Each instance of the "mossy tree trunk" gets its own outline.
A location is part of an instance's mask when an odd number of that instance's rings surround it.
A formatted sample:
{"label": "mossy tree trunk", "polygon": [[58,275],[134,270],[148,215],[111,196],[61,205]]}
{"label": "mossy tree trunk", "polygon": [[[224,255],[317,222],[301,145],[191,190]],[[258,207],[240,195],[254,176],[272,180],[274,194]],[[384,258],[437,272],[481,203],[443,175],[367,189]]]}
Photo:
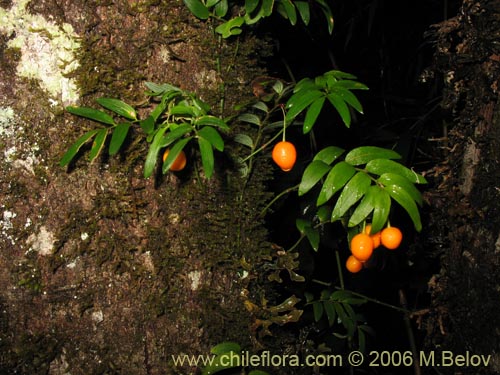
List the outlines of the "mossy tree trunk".
{"label": "mossy tree trunk", "polygon": [[436,166],[432,178],[435,183],[429,197],[431,208],[427,246],[442,254],[442,271],[429,282],[433,297],[433,307],[427,327],[429,348],[441,351],[448,350],[457,355],[466,353],[491,356],[488,366],[453,366],[439,369],[441,373],[488,374],[500,373],[500,355],[498,351],[500,339],[500,301],[499,297],[500,281],[498,269],[500,265],[500,218],[499,214],[500,148],[500,112],[499,89],[500,65],[500,2],[487,0],[477,1],[464,0],[459,15],[437,26],[434,33],[436,40],[436,68],[444,80],[443,107],[449,111],[450,117],[442,139],[442,163]]}
{"label": "mossy tree trunk", "polygon": [[[171,354],[207,354],[211,345],[230,339],[245,345],[250,344],[252,319],[243,302],[254,293],[250,284],[264,255],[271,251],[259,213],[267,198],[264,187],[269,174],[265,159],[257,162],[251,178],[244,182],[232,161],[240,150],[230,146],[217,156],[215,177],[208,181],[203,177],[196,149],[188,150],[188,169],[181,173],[142,179],[142,167],[147,150],[145,139],[135,142],[133,137],[121,155],[87,163],[88,150],[84,150],[68,172],[57,164],[72,141],[96,125],[62,110],[68,104],[96,107],[94,99],[103,96],[118,98],[137,106],[146,100],[144,82],[169,83],[197,93],[213,106],[215,114],[229,114],[229,108],[251,96],[250,81],[261,73],[257,60],[267,46],[248,34],[228,42],[219,40],[207,22],[196,21],[181,1],[58,1],[54,0],[26,1],[0,1],[3,23],[0,27],[0,112],[1,116],[0,235],[0,372],[24,374],[151,374],[194,373],[194,367],[175,368]],[[36,73],[21,73],[30,65]],[[63,61],[66,56],[74,57],[75,61]],[[67,91],[78,87],[78,94]]]}

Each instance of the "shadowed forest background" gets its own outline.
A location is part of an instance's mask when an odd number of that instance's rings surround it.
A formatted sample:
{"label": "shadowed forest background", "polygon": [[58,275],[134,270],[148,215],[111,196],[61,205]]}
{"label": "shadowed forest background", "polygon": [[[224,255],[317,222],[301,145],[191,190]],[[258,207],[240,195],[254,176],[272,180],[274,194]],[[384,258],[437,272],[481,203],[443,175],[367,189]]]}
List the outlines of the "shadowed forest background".
{"label": "shadowed forest background", "polygon": [[[134,1],[0,0],[0,330],[0,374],[200,374],[202,366],[174,364],[172,354],[205,355],[217,344],[230,341],[255,354],[265,349],[276,355],[343,354],[359,348],[359,334],[349,338],[340,316],[332,323],[324,316],[317,320],[307,296],[337,291],[339,283],[365,303],[352,305],[366,331],[365,352],[448,352],[491,356],[487,366],[404,366],[343,368],[263,367],[269,374],[495,374],[500,372],[499,275],[500,234],[499,203],[500,117],[498,93],[500,66],[500,3],[492,0],[407,1],[375,0],[329,1],[335,25],[330,35],[319,3],[311,2],[311,23],[293,25],[277,13],[243,29],[242,34],[224,40],[214,33],[214,25],[191,14],[181,0]],[[289,126],[285,135],[297,146],[298,160],[292,172],[284,173],[271,162],[271,145],[254,158],[252,173],[242,177],[237,163],[248,151],[234,139],[237,133],[259,134],[240,121],[224,135],[225,151],[215,153],[214,177],[206,178],[197,148],[187,146],[188,164],[183,172],[162,174],[158,169],[150,179],[142,178],[147,146],[139,128],[131,130],[122,152],[112,156],[104,154],[89,164],[89,143],[65,169],[59,161],[72,142],[96,124],[63,110],[66,105],[96,106],[96,97],[118,98],[136,107],[141,118],[150,110],[144,82],[167,83],[197,94],[212,107],[214,115],[229,118],[237,114],[236,107],[254,100],[269,79],[289,84],[320,75],[332,69],[354,74],[369,90],[356,92],[365,112],[354,114],[350,129],[344,126],[338,113],[330,106],[322,111],[313,132],[304,136],[301,126]],[[403,243],[397,251],[379,250],[360,273],[339,275],[337,261],[343,265],[349,253],[346,231],[339,222],[322,226],[318,252],[300,238],[295,219],[317,220],[314,199],[291,190],[273,202],[275,196],[299,183],[305,168],[319,150],[331,145],[349,149],[370,144],[395,150],[402,156],[402,163],[428,179],[423,187],[422,231],[417,233],[405,212],[395,205],[390,220],[404,231]],[[254,367],[220,372],[226,374],[248,374]]]}

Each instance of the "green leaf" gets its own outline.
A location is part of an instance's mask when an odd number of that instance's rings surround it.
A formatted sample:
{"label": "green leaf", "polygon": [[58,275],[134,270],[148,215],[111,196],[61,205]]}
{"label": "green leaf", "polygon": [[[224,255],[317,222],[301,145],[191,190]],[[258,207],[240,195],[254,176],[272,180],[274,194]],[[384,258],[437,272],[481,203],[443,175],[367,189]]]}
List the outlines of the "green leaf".
{"label": "green leaf", "polygon": [[167,129],[166,126],[158,129],[154,135],[152,142],[149,148],[144,167],[144,177],[147,178],[151,176],[155,167],[158,156],[161,146],[161,142],[164,134]]}
{"label": "green leaf", "polygon": [[99,110],[93,108],[85,107],[67,106],[66,109],[69,113],[82,117],[90,119],[99,122],[110,125],[116,125],[112,117],[106,113]]}
{"label": "green leaf", "polygon": [[245,113],[238,116],[238,120],[252,124],[259,126],[261,125],[261,120],[257,115],[248,113]]}
{"label": "green leaf", "polygon": [[95,101],[103,107],[112,111],[121,116],[126,118],[130,120],[137,120],[137,114],[134,108],[122,101],[118,99],[110,98],[99,98]]}
{"label": "green leaf", "polygon": [[373,211],[374,207],[374,196],[378,191],[377,186],[370,186],[367,192],[361,201],[352,214],[350,218],[348,223],[348,227],[352,227],[356,226],[368,217],[369,214]]}
{"label": "green leaf", "polygon": [[108,128],[103,128],[98,131],[93,142],[89,155],[89,160],[92,162],[100,153],[104,145],[107,136],[108,130]]}
{"label": "green leaf", "polygon": [[325,100],[323,96],[312,103],[309,107],[306,113],[303,126],[303,133],[306,134],[311,131],[311,130],[317,119],[323,107]]}
{"label": "green leaf", "polygon": [[297,14],[296,9],[293,3],[289,0],[279,0],[278,6],[282,4],[282,10],[280,6],[278,9],[282,16],[290,21],[291,25],[295,25],[297,21]]}
{"label": "green leaf", "polygon": [[307,237],[311,246],[313,250],[317,252],[319,248],[320,237],[318,229],[314,228],[310,226],[306,226],[304,229]]}
{"label": "green leaf", "polygon": [[364,147],[359,147],[352,150],[345,156],[345,161],[354,166],[365,164],[372,160],[377,159],[400,159],[401,157],[398,153],[392,150],[373,146],[362,146]]}
{"label": "green leaf", "polygon": [[423,202],[421,193],[420,192],[411,181],[404,177],[399,174],[391,173],[384,173],[378,178],[377,182],[385,186],[389,186],[394,185],[398,186],[407,192],[418,205],[422,206]]}
{"label": "green leaf", "polygon": [[227,14],[229,6],[228,5],[228,0],[221,0],[217,2],[214,9],[214,12],[216,16],[221,18],[225,16]]}
{"label": "green leaf", "polygon": [[324,96],[324,93],[318,90],[308,90],[304,91],[300,91],[291,96],[287,102],[286,106],[288,109],[286,116],[286,121],[289,123],[306,108],[318,99]]}
{"label": "green leaf", "polygon": [[192,106],[180,104],[179,104],[170,108],[168,111],[171,115],[178,116],[182,116],[193,117],[197,115],[195,108]]}
{"label": "green leaf", "polygon": [[349,181],[356,172],[356,170],[353,166],[349,164],[344,161],[341,161],[332,168],[328,174],[322,187],[317,200],[317,205],[319,206],[325,203],[338,191]]}
{"label": "green leaf", "polygon": [[260,0],[245,0],[245,11],[249,13],[253,12],[257,7],[259,4]]}
{"label": "green leaf", "polygon": [[387,221],[390,212],[391,204],[391,199],[389,193],[379,186],[375,186],[370,188],[376,190],[373,200],[374,209],[372,219],[372,233],[376,233],[380,231],[385,225]]}
{"label": "green leaf", "polygon": [[408,192],[401,187],[396,185],[386,186],[385,189],[394,200],[406,210],[413,222],[416,231],[419,232],[421,231],[422,227],[419,210],[415,202]]}
{"label": "green leaf", "polygon": [[348,128],[350,127],[351,119],[350,111],[347,105],[343,99],[338,95],[334,93],[329,93],[331,94],[326,95],[330,102],[335,108],[341,117],[344,123]]}
{"label": "green leaf", "polygon": [[169,151],[168,155],[164,162],[163,163],[162,168],[162,172],[163,174],[167,173],[170,169],[170,168],[175,161],[177,157],[184,148],[188,142],[192,139],[192,137],[188,137],[182,139],[175,143]]}
{"label": "green leaf", "polygon": [[326,76],[330,76],[334,78],[336,80],[354,80],[358,78],[354,75],[350,73],[345,72],[338,70],[331,70],[323,74]]}
{"label": "green leaf", "polygon": [[316,183],[331,169],[328,165],[323,162],[318,160],[319,161],[314,161],[309,164],[306,168],[303,174],[301,182],[299,186],[298,195],[301,196],[303,195],[313,188]]}
{"label": "green leaf", "polygon": [[391,160],[383,159],[373,159],[366,165],[365,169],[369,172],[380,176],[385,173],[391,173],[398,174],[406,178],[413,183],[423,184],[427,182],[423,176],[413,171],[399,163]]}
{"label": "green leaf", "polygon": [[319,207],[316,215],[321,223],[324,223],[329,221],[331,216],[332,210],[332,208],[328,206],[323,206]]}
{"label": "green leaf", "polygon": [[114,155],[118,152],[127,136],[131,124],[127,122],[126,122],[118,124],[118,125],[114,128],[111,139],[109,147],[109,153],[110,155]]}
{"label": "green leaf", "polygon": [[330,327],[334,325],[336,322],[336,311],[332,301],[328,300],[327,301],[323,301],[323,305],[328,321]]}
{"label": "green leaf", "polygon": [[68,149],[61,159],[59,165],[63,167],[69,164],[76,155],[82,146],[98,133],[101,129],[95,129],[89,131],[85,133],[76,140]]}
{"label": "green leaf", "polygon": [[207,7],[199,0],[183,0],[186,5],[193,15],[200,19],[204,20],[209,18],[209,11]]}
{"label": "green leaf", "polygon": [[200,137],[198,140],[199,147],[201,155],[202,163],[205,172],[206,178],[210,179],[213,173],[214,169],[214,158],[212,145],[209,141],[205,139]]}
{"label": "green leaf", "polygon": [[228,38],[234,35],[239,35],[242,31],[241,27],[245,21],[244,17],[238,16],[228,21],[223,23],[216,27],[215,31],[219,34],[221,34],[224,39]]}
{"label": "green leaf", "polygon": [[225,121],[215,116],[209,115],[205,115],[196,119],[195,124],[197,126],[209,126],[218,127],[222,129],[227,131],[230,130],[229,126],[227,125]]}
{"label": "green leaf", "polygon": [[315,321],[316,322],[318,322],[321,318],[323,314],[323,306],[322,302],[318,301],[317,301],[312,304],[313,308],[313,313]]}
{"label": "green leaf", "polygon": [[239,344],[234,342],[223,342],[218,344],[211,348],[210,352],[215,355],[220,355],[232,352],[238,353],[242,350]]}
{"label": "green leaf", "polygon": [[269,111],[268,105],[261,101],[259,101],[255,103],[251,106],[262,111],[266,113],[270,112]]}
{"label": "green leaf", "polygon": [[297,218],[296,221],[296,226],[300,233],[304,235],[305,233],[305,227],[311,225],[310,221],[305,220],[300,218]]}
{"label": "green leaf", "polygon": [[198,132],[198,136],[199,136],[209,141],[214,148],[222,152],[224,149],[224,142],[222,138],[216,129],[210,126],[205,126],[199,131]]}
{"label": "green leaf", "polygon": [[363,109],[361,104],[355,95],[350,91],[346,89],[337,87],[332,91],[339,95],[342,99],[350,105],[358,112],[362,114],[363,114]]}
{"label": "green leaf", "polygon": [[327,3],[323,0],[315,0],[320,6],[325,16],[327,22],[328,30],[329,34],[332,34],[334,25],[334,21],[331,9]]}
{"label": "green leaf", "polygon": [[333,163],[345,150],[341,148],[334,146],[328,146],[320,151],[314,156],[313,161],[322,161],[327,164],[329,165]]}
{"label": "green leaf", "polygon": [[241,134],[236,134],[233,139],[234,139],[234,141],[250,148],[253,148],[254,146],[252,138],[246,134],[243,134],[239,133]]}
{"label": "green leaf", "polygon": [[158,84],[151,82],[145,82],[145,86],[153,93],[157,95],[162,95],[173,91],[182,92],[180,91],[182,90],[177,87],[167,83],[163,84]]}
{"label": "green leaf", "polygon": [[366,192],[371,184],[371,180],[367,174],[363,172],[357,172],[347,183],[344,187],[341,193],[333,210],[332,215],[331,222],[335,221],[343,217],[349,208],[351,208]]}
{"label": "green leaf", "polygon": [[151,134],[154,131],[155,121],[154,117],[151,115],[145,119],[140,121],[140,126],[147,135]]}
{"label": "green leaf", "polygon": [[336,88],[341,88],[349,90],[368,90],[369,88],[365,85],[359,82],[345,79],[347,80],[341,80],[336,83]]}
{"label": "green leaf", "polygon": [[167,147],[178,139],[187,134],[193,130],[193,127],[189,124],[181,124],[170,131],[165,135],[163,137],[160,141],[159,143],[159,147],[162,148]]}
{"label": "green leaf", "polygon": [[359,325],[357,329],[358,337],[358,346],[359,350],[363,353],[365,353],[366,349],[366,337],[364,331],[360,329]]}
{"label": "green leaf", "polygon": [[309,3],[304,1],[297,1],[296,0],[295,5],[300,15],[303,22],[306,26],[309,24],[310,20],[310,12]]}
{"label": "green leaf", "polygon": [[269,373],[264,371],[258,370],[253,370],[251,371],[250,371],[248,375],[270,375]]}

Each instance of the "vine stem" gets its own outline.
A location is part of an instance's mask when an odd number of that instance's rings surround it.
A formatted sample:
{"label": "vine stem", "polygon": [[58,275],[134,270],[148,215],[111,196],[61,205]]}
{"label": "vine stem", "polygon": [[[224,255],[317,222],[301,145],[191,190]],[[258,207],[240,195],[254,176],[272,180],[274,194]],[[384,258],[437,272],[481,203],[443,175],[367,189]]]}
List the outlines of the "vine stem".
{"label": "vine stem", "polygon": [[297,185],[290,187],[286,189],[273,198],[261,211],[259,215],[259,217],[260,217],[264,216],[265,212],[281,197],[286,194],[297,189],[298,189],[299,185],[298,183]]}

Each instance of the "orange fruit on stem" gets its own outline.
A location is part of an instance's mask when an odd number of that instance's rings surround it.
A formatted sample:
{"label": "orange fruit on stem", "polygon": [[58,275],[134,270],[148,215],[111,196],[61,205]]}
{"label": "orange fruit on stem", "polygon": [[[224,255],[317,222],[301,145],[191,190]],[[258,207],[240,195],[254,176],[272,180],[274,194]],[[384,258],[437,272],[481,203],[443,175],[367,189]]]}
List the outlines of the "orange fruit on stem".
{"label": "orange fruit on stem", "polygon": [[356,273],[358,272],[363,268],[363,264],[357,258],[352,255],[350,256],[349,256],[346,262],[346,267],[348,271],[352,273]]}
{"label": "orange fruit on stem", "polygon": [[365,227],[364,233],[370,235],[370,236],[372,239],[374,245],[374,249],[378,248],[380,246],[381,242],[381,232],[378,232],[374,234],[371,234],[371,224],[367,224]]}
{"label": "orange fruit on stem", "polygon": [[374,245],[372,238],[368,235],[364,233],[357,233],[351,240],[351,251],[352,255],[358,259],[359,261],[363,262],[369,259],[373,253]]}
{"label": "orange fruit on stem", "polygon": [[402,241],[403,236],[401,230],[396,227],[388,227],[384,229],[383,229],[381,233],[381,241],[382,245],[388,249],[393,250],[397,248],[398,248]]}
{"label": "orange fruit on stem", "polygon": [[290,171],[293,167],[296,161],[297,156],[295,146],[291,143],[287,141],[279,141],[274,147],[272,153],[272,158],[274,161],[282,170],[286,172]]}
{"label": "orange fruit on stem", "polygon": [[[171,163],[170,170],[173,171],[180,171],[184,169],[186,165],[187,161],[186,156],[183,150],[180,151],[180,152],[172,164]],[[163,161],[164,163],[170,151],[169,149],[166,149],[163,155]]]}

